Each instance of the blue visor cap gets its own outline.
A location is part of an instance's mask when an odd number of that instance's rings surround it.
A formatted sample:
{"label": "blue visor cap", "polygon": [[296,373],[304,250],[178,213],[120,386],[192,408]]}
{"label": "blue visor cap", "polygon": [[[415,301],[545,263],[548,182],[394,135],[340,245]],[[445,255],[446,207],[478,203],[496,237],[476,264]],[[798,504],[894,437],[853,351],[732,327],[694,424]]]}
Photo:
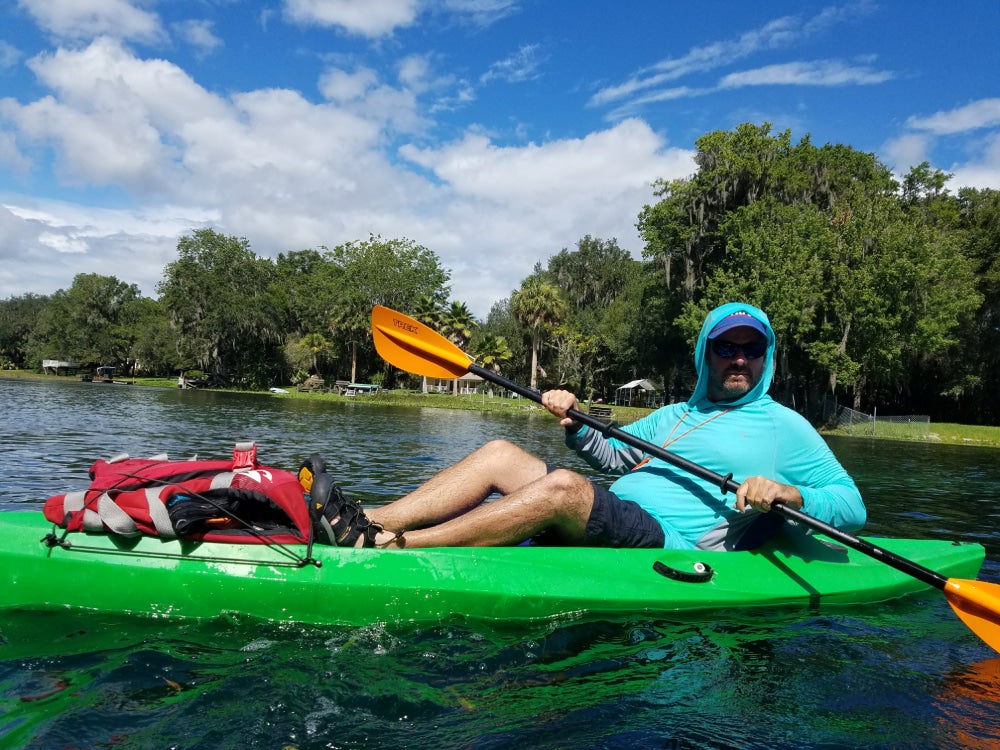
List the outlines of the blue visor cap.
{"label": "blue visor cap", "polygon": [[722,319],[711,331],[708,336],[709,339],[714,339],[727,332],[735,328],[742,327],[748,327],[754,329],[767,339],[767,331],[763,323],[762,323],[753,316],[746,312],[741,311],[732,314]]}

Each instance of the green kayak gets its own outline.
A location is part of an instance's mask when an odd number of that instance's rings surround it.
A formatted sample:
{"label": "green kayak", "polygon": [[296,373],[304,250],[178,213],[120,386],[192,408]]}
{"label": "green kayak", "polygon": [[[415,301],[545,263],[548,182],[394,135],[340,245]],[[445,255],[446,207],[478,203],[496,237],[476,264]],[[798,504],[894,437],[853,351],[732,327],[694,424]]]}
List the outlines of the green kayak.
{"label": "green kayak", "polygon": [[[815,536],[801,541],[795,550],[769,545],[751,552],[723,552],[537,547],[467,548],[397,551],[313,547],[316,563],[301,563],[306,547],[164,541],[153,537],[125,538],[83,533],[49,536],[53,529],[38,511],[0,512],[0,533],[2,537],[0,609],[70,608],[159,617],[212,618],[232,612],[271,620],[319,624],[430,623],[457,618],[509,622],[631,616],[662,616],[719,609],[861,604],[887,600],[931,587],[877,560]],[[877,539],[879,546],[950,577],[975,577],[985,556],[982,545],[929,540]]]}

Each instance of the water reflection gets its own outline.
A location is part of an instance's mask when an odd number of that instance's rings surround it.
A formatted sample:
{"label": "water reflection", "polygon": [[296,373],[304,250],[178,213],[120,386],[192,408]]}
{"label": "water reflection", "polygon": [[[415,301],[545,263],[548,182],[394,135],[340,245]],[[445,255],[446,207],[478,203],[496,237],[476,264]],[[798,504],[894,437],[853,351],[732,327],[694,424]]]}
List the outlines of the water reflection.
{"label": "water reflection", "polygon": [[957,671],[947,677],[937,697],[937,706],[941,713],[939,734],[953,746],[978,750],[994,750],[1000,746],[1000,659],[994,658],[978,662]]}

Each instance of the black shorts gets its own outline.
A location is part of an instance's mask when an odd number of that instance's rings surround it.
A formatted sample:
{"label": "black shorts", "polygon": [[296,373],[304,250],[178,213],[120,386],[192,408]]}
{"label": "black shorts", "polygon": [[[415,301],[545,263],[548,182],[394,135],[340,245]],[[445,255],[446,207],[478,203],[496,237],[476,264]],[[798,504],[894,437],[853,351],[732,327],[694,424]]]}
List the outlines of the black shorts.
{"label": "black shorts", "polygon": [[622,499],[604,487],[592,482],[594,493],[594,504],[585,529],[583,546],[623,548],[663,548],[665,543],[665,534],[659,522],[635,502]]}

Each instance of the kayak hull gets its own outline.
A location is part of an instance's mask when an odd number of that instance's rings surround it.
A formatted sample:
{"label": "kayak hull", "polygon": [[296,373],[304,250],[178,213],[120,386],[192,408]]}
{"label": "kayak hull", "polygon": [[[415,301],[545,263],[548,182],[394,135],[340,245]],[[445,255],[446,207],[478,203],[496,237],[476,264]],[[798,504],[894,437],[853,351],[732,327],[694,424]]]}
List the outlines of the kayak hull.
{"label": "kayak hull", "polygon": [[[812,537],[793,549],[768,546],[749,552],[729,552],[535,547],[404,550],[345,549],[315,546],[312,553],[321,565],[297,565],[289,550],[270,546],[166,541],[150,537],[124,539],[98,534],[68,534],[69,547],[48,545],[43,538],[53,530],[38,511],[0,512],[0,538],[4,539],[0,562],[0,609],[81,609],[158,617],[211,618],[234,613],[275,621],[321,624],[426,623],[462,618],[508,622],[636,616],[662,616],[721,609],[860,604],[878,602],[929,589],[927,585],[863,554]],[[876,544],[948,577],[975,578],[985,556],[982,545],[929,540],[877,539]],[[654,571],[654,562],[690,574],[698,562],[712,569],[711,579],[704,582],[679,581]],[[304,546],[291,549],[302,557]]]}

